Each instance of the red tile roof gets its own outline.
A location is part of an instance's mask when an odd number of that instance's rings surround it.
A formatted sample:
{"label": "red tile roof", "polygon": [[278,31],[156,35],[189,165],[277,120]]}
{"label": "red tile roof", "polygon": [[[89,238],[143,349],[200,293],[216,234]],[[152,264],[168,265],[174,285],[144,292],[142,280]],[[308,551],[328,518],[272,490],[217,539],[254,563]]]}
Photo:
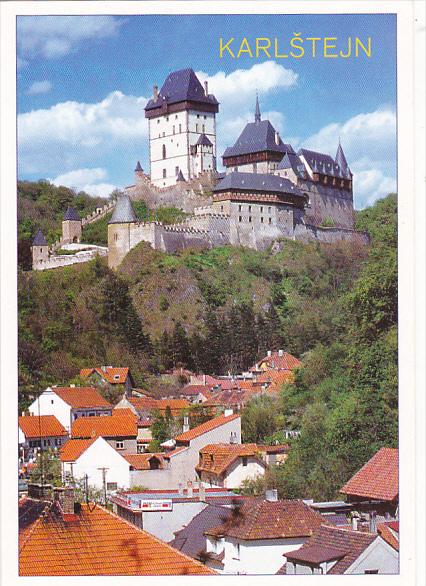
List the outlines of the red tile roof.
{"label": "red tile roof", "polygon": [[239,406],[243,406],[254,396],[262,393],[261,387],[250,387],[252,388],[223,390],[216,393],[201,405],[206,406],[231,406],[235,407]]}
{"label": "red tile roof", "polygon": [[200,450],[200,461],[196,468],[197,471],[212,472],[213,474],[220,475],[232,464],[239,458],[244,457],[255,457],[265,468],[265,464],[261,460],[258,448],[254,442],[250,444],[209,444]]}
{"label": "red tile roof", "polygon": [[188,431],[181,434],[175,438],[177,442],[182,442],[189,443],[193,439],[213,430],[234,420],[241,417],[239,414],[234,414],[226,416],[221,415],[206,422]]}
{"label": "red tile roof", "polygon": [[378,536],[374,534],[347,529],[322,525],[313,534],[302,546],[300,549],[284,554],[288,560],[294,559],[301,561],[306,551],[306,557],[305,561],[309,561],[313,548],[318,549],[317,558],[321,557],[321,551],[326,555],[326,550],[333,549],[343,554],[337,562],[327,574],[343,574],[356,560],[363,552]]}
{"label": "red tile roof", "polygon": [[20,547],[19,564],[19,572],[21,576],[67,576],[136,575],[173,575],[216,574],[213,570],[185,555],[155,537],[99,506],[89,508],[86,504],[81,504],[81,512],[73,522],[65,522],[53,504],[47,515],[36,522]]}
{"label": "red tile roof", "polygon": [[65,402],[73,408],[98,408],[103,407],[110,408],[112,407],[110,403],[104,399],[96,389],[92,387],[52,387],[52,390]]}
{"label": "red tile roof", "polygon": [[263,500],[255,503],[246,503],[239,510],[238,514],[220,526],[208,531],[208,535],[221,536],[226,536],[248,540],[291,538],[311,536],[316,529],[320,527],[324,521],[323,517],[300,500],[289,500],[269,501]]}
{"label": "red tile roof", "polygon": [[111,384],[124,384],[126,380],[129,373],[129,367],[108,367],[98,367],[81,369],[80,373],[80,377],[86,378],[95,372],[99,374],[106,381]]}
{"label": "red tile roof", "polygon": [[123,414],[116,414],[121,409],[113,410],[113,416],[85,417],[80,417],[72,423],[71,436],[74,438],[88,438],[97,436],[108,437],[137,437],[137,417],[132,413],[131,415]]}
{"label": "red tile roof", "polygon": [[24,434],[26,439],[66,436],[69,435],[67,431],[54,415],[36,415],[32,416],[25,416],[19,417],[19,427]]}
{"label": "red tile roof", "polygon": [[264,364],[268,366],[269,368],[277,370],[292,370],[300,366],[301,362],[296,357],[284,351],[280,357],[278,350],[271,353],[271,356],[267,356],[262,359],[255,366],[249,370],[255,370]]}
{"label": "red tile roof", "polygon": [[377,525],[377,530],[381,537],[390,545],[397,551],[399,551],[399,532],[395,531],[393,532],[391,527],[391,523],[384,522]]}
{"label": "red tile roof", "polygon": [[138,412],[153,411],[160,411],[163,415],[165,412],[167,407],[170,407],[172,416],[177,416],[190,405],[188,401],[184,399],[157,399],[146,397],[132,397],[128,399]]}
{"label": "red tile roof", "polygon": [[351,496],[362,497],[373,500],[394,501],[398,498],[398,449],[390,448],[382,448],[342,487],[341,493]]}
{"label": "red tile roof", "polygon": [[130,454],[122,456],[127,460],[134,470],[147,470],[151,469],[150,460],[155,458],[159,463],[159,469],[164,467],[164,453],[143,453],[141,454]]}
{"label": "red tile roof", "polygon": [[73,462],[77,460],[87,449],[90,446],[96,441],[97,437],[94,437],[89,439],[72,439],[68,440],[66,444],[60,449],[60,458],[62,462]]}

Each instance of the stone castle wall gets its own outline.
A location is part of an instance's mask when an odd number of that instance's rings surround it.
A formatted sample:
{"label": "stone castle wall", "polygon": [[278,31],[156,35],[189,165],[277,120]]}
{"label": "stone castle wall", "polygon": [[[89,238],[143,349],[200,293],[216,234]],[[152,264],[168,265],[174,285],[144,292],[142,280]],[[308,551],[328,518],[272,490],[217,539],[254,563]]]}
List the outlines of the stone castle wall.
{"label": "stone castle wall", "polygon": [[325,222],[331,221],[336,228],[354,229],[354,219],[353,196],[351,192],[317,183],[298,180],[298,187],[309,196],[309,204],[305,209],[304,217],[307,224],[319,226]]}
{"label": "stone castle wall", "polygon": [[369,237],[367,233],[358,231],[351,229],[330,227],[330,228],[321,227],[300,223],[295,225],[294,234],[294,239],[303,242],[318,241],[324,243],[334,243],[340,241],[347,241],[354,244],[363,245],[369,244]]}
{"label": "stone castle wall", "polygon": [[83,251],[70,255],[52,255],[47,259],[39,259],[36,261],[33,257],[33,270],[39,270],[39,271],[58,268],[91,261],[99,255],[104,257],[108,255],[108,249],[105,247],[93,247],[91,250]]}

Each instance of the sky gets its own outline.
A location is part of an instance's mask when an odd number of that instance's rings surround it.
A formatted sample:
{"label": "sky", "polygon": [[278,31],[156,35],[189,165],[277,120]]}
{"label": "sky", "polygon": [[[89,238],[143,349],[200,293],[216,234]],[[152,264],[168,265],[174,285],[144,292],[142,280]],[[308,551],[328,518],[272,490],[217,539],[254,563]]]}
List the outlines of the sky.
{"label": "sky", "polygon": [[[152,94],[153,84],[161,86],[169,72],[192,66],[201,81],[208,80],[210,92],[221,102],[217,120],[217,150],[219,163],[226,147],[233,144],[247,122],[252,121],[257,90],[263,118],[271,121],[285,142],[297,149],[302,147],[334,155],[340,139],[353,174],[355,207],[361,209],[396,189],[396,17],[391,15],[258,15],[120,16],[39,16],[17,17],[18,178],[30,180],[47,179],[54,183],[106,197],[112,190],[134,183],[133,170],[138,159],[149,173],[148,127],[143,108]],[[348,37],[358,37],[365,43],[371,37],[372,53],[369,59],[362,51],[358,58],[325,58],[318,53],[313,59],[309,43],[304,57],[281,59],[260,54],[258,58],[243,54],[237,60],[226,53],[220,59],[219,40],[234,38],[233,51],[245,36],[253,48],[257,37],[278,38],[280,53],[291,50],[289,43],[295,32],[301,32],[301,37],[337,37],[339,49],[346,50]]]}

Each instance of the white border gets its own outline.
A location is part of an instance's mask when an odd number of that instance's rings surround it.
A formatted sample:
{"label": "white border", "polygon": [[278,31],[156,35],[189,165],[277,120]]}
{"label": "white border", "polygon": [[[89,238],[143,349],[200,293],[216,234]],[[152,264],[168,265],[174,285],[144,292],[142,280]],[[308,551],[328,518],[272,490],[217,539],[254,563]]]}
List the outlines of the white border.
{"label": "white border", "polygon": [[[219,581],[224,584],[243,580],[245,584],[261,585],[291,580],[292,584],[322,585],[324,581],[341,585],[342,579],[352,584],[397,586],[423,585],[421,561],[424,556],[423,550],[416,551],[416,529],[419,543],[424,539],[424,517],[418,518],[415,509],[415,472],[417,467],[418,491],[424,484],[423,461],[415,460],[425,454],[419,443],[415,444],[415,424],[424,437],[423,412],[418,408],[424,406],[424,398],[419,392],[415,397],[415,385],[424,379],[423,355],[417,354],[417,364],[414,349],[424,348],[423,322],[416,324],[414,307],[418,317],[424,317],[423,300],[415,294],[416,289],[424,292],[424,233],[425,229],[423,189],[424,147],[422,136],[416,136],[419,150],[415,151],[413,110],[414,98],[414,10],[418,19],[417,34],[424,47],[424,12],[421,1],[321,1],[302,1],[190,2],[185,1],[135,2],[9,2],[1,4],[1,144],[1,335],[1,460],[2,464],[1,489],[1,555],[3,583],[7,586],[17,584],[57,584],[58,578],[17,578],[17,500],[15,447],[17,443],[17,374],[16,237],[15,58],[15,16],[21,14],[247,14],[291,14],[398,13],[398,157],[399,197],[399,300],[400,322],[399,332],[400,426],[401,530],[401,571],[400,576],[302,577],[265,576],[194,578],[199,585]],[[60,578],[68,584],[98,583],[104,585],[123,583],[141,583],[142,578],[93,577],[89,578]],[[424,77],[416,76],[416,122],[423,121],[421,110],[424,97]],[[167,584],[171,578],[147,577],[150,582]],[[425,60],[416,51],[417,67],[421,70]],[[172,577],[173,581],[183,583],[188,577]],[[416,250],[417,278],[414,271],[414,255]],[[415,564],[417,560],[418,583],[415,579]],[[424,491],[417,495],[423,502]]]}

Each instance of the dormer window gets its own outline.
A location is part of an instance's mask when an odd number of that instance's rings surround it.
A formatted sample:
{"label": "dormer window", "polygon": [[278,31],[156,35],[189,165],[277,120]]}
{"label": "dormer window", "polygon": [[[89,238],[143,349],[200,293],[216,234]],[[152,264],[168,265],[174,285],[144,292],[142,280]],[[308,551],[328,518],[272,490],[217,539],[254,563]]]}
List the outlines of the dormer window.
{"label": "dormer window", "polygon": [[120,375],[119,374],[115,374],[117,375],[114,375],[114,380],[119,380],[120,379]]}

